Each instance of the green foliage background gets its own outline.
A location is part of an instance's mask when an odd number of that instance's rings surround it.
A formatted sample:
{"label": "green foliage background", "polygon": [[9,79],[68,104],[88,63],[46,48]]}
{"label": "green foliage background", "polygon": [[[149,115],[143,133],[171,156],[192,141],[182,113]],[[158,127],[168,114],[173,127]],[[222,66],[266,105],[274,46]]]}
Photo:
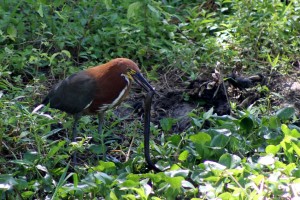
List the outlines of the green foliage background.
{"label": "green foliage background", "polygon": [[[261,1],[257,0],[240,1],[236,0],[194,1],[115,0],[67,1],[0,0],[0,186],[0,199],[177,199],[280,199],[299,198],[300,177],[299,164],[300,149],[298,120],[293,108],[284,108],[276,112],[262,107],[252,107],[242,111],[235,110],[235,117],[213,115],[212,110],[205,112],[197,110],[189,115],[194,124],[183,133],[173,134],[171,128],[176,119],[161,119],[161,130],[155,126],[151,127],[156,144],[152,143],[153,155],[158,162],[159,167],[169,171],[155,174],[151,172],[145,173],[142,138],[138,132],[143,128],[137,119],[123,131],[128,138],[132,137],[137,138],[131,150],[129,143],[117,144],[114,134],[118,130],[122,120],[114,118],[112,111],[106,117],[115,121],[106,128],[106,136],[111,142],[106,145],[131,153],[127,162],[113,161],[104,162],[96,159],[99,153],[103,152],[103,147],[89,141],[96,128],[92,118],[84,117],[80,124],[80,128],[85,134],[79,142],[71,143],[65,131],[71,127],[71,120],[67,120],[66,114],[50,109],[50,115],[34,115],[30,112],[54,82],[82,69],[105,62],[116,57],[127,57],[137,61],[148,78],[155,83],[162,72],[175,69],[186,73],[190,79],[196,78],[201,71],[221,64],[224,70],[230,71],[234,66],[244,66],[247,72],[274,71],[285,73],[292,69],[292,62],[299,60],[300,44],[299,1],[294,0],[287,4],[278,0]],[[70,156],[75,150],[85,153],[90,157],[82,167],[74,168],[69,163]],[[211,128],[203,129],[203,124],[209,120]],[[63,139],[56,139],[58,133]]]}

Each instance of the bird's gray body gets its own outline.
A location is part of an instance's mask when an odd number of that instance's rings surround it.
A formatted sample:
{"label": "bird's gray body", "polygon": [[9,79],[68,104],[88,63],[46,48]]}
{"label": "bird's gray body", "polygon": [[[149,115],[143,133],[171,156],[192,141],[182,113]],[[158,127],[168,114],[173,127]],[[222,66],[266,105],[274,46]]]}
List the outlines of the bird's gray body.
{"label": "bird's gray body", "polygon": [[76,114],[81,112],[93,101],[95,92],[96,85],[96,81],[88,74],[84,71],[71,75],[56,85],[49,93],[41,103],[45,105],[49,104],[51,108],[55,108],[66,112],[72,114]]}

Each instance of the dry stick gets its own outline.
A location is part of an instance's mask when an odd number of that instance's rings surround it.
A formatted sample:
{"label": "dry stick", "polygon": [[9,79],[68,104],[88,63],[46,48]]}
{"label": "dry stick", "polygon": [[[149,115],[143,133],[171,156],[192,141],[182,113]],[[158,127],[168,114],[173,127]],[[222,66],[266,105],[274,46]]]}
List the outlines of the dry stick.
{"label": "dry stick", "polygon": [[133,137],[130,144],[129,149],[127,153],[126,155],[125,153],[125,161],[126,163],[129,159],[130,154],[132,146],[133,146],[133,144],[135,137]]}
{"label": "dry stick", "polygon": [[149,167],[150,168],[157,172],[161,172],[161,170],[156,167],[153,163],[150,156],[150,118],[151,117],[150,114],[152,98],[154,94],[154,91],[149,91],[151,92],[148,92],[146,97],[144,101],[144,111],[145,115],[144,122],[144,152],[146,161]]}

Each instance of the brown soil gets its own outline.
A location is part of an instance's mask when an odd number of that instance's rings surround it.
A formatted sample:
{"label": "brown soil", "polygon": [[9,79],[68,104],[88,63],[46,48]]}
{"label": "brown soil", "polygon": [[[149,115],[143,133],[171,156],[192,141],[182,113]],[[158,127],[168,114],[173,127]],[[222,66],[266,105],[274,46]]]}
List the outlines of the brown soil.
{"label": "brown soil", "polygon": [[[245,76],[235,72],[227,74],[222,74],[215,70],[202,72],[196,80],[189,80],[186,75],[175,70],[166,72],[152,85],[156,88],[157,94],[153,99],[152,108],[152,123],[159,126],[159,120],[166,118],[173,118],[178,120],[176,126],[173,127],[173,132],[182,132],[190,126],[190,118],[186,116],[194,110],[202,110],[206,111],[213,107],[215,112],[219,115],[227,115],[231,114],[230,106],[230,102],[235,102],[241,110],[253,104],[257,105],[265,100],[267,96],[270,99],[272,108],[287,106],[294,106],[296,110],[300,109],[300,82],[297,81],[297,78],[300,73],[298,65],[294,65],[291,71],[284,75],[276,72],[269,72],[261,74],[256,74]],[[122,106],[117,109],[115,113],[119,116],[125,116],[133,112],[142,115],[144,94],[139,87],[134,86],[130,96],[126,102],[132,108]],[[270,92],[264,91],[259,92],[258,85],[267,87]]]}

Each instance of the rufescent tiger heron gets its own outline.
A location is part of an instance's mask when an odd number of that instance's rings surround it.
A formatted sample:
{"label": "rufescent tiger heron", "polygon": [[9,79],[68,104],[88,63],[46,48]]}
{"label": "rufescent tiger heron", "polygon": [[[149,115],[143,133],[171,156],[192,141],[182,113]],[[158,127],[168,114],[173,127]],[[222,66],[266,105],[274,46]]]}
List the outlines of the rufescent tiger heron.
{"label": "rufescent tiger heron", "polygon": [[[139,68],[136,63],[129,59],[125,58],[116,58],[104,64],[87,69],[74,74],[68,77],[56,85],[47,95],[39,106],[34,109],[33,113],[35,113],[45,105],[49,105],[49,107],[58,109],[74,116],[74,121],[72,133],[73,142],[77,136],[77,125],[79,120],[82,115],[91,114],[98,114],[98,118],[99,122],[98,129],[99,134],[101,134],[105,111],[119,105],[129,93],[133,80],[148,92],[148,95],[145,101],[150,102],[155,91],[154,89],[142,75]],[[145,145],[146,160],[150,168],[159,171],[151,161],[149,153],[149,136],[146,136],[147,132],[149,133],[149,128],[145,127],[144,134],[145,132],[145,140],[148,140]],[[76,154],[74,154],[73,160],[76,164]],[[144,118],[146,122],[151,117],[149,116]],[[150,112],[149,107],[147,112]],[[149,121],[145,125],[150,123]]]}

